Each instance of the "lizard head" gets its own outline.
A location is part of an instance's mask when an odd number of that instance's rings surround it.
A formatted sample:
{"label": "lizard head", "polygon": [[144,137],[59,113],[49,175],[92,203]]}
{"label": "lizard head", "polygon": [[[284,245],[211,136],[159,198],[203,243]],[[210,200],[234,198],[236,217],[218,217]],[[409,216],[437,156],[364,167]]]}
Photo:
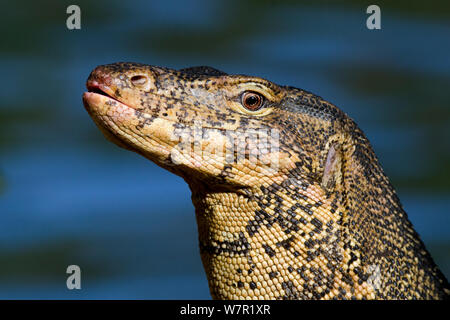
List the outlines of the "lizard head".
{"label": "lizard head", "polygon": [[168,170],[184,178],[188,183],[194,181],[206,185],[210,188],[233,188],[250,187],[265,181],[271,183],[284,181],[295,170],[307,180],[321,174],[327,157],[323,153],[328,151],[327,139],[317,138],[317,131],[328,137],[335,132],[329,121],[340,112],[337,108],[300,89],[279,86],[262,78],[239,75],[230,75],[209,67],[197,67],[177,70],[133,63],[117,63],[97,67],[90,75],[87,81],[87,91],[83,96],[84,106],[107,138],[122,147],[136,152],[146,157]]}

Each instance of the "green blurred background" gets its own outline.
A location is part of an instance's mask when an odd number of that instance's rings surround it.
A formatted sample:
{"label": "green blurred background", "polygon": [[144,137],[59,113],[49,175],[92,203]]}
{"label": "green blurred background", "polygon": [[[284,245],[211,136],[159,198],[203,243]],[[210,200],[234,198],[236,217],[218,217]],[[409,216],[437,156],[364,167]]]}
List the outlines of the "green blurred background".
{"label": "green blurred background", "polygon": [[[189,190],[183,181],[133,153],[125,151],[106,141],[84,110],[81,100],[86,78],[96,65],[121,61],[132,61],[177,68],[198,65],[209,65],[227,72],[257,75],[281,84],[291,85],[314,92],[340,107],[356,121],[369,138],[385,170],[390,177],[410,218],[438,264],[449,278],[450,268],[450,2],[446,1],[252,1],[166,1],[12,1],[2,4],[0,65],[2,73],[0,83],[0,298],[132,298],[145,299],[210,298],[198,251],[195,218]],[[65,270],[70,263],[80,265],[82,272],[82,290],[67,291]],[[381,7],[382,30],[371,31],[366,28],[366,7],[374,3]],[[66,7],[72,4],[80,5],[82,14],[82,30],[66,29]]]}

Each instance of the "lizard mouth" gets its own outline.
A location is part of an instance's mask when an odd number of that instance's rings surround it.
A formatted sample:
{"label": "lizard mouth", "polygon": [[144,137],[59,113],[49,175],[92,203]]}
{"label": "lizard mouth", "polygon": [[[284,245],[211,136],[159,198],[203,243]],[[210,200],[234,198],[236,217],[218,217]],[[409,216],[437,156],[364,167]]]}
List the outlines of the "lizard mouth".
{"label": "lizard mouth", "polygon": [[110,93],[111,89],[108,87],[94,80],[92,80],[87,82],[86,86],[88,91],[84,94],[86,95],[86,93],[103,96],[112,100],[114,100],[122,104],[125,104],[116,98]]}
{"label": "lizard mouth", "polygon": [[97,94],[105,96],[109,98],[113,98],[105,92],[103,91],[98,87],[88,87],[88,92]]}
{"label": "lizard mouth", "polygon": [[88,91],[83,93],[83,103],[86,109],[91,116],[97,126],[108,140],[125,149],[139,153],[139,150],[131,147],[127,142],[123,140],[119,131],[115,130],[111,123],[114,122],[108,115],[107,117],[108,110],[112,108],[124,111],[130,111],[133,109],[117,99],[110,94],[108,94],[109,87],[106,88],[96,81],[88,81],[86,86]]}

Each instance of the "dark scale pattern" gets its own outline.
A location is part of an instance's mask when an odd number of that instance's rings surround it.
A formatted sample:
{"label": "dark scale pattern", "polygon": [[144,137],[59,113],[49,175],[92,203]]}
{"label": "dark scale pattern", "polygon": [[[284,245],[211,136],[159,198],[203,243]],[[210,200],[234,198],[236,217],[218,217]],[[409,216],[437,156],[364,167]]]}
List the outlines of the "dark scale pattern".
{"label": "dark scale pattern", "polygon": [[[86,109],[107,138],[123,148],[137,152],[169,171],[182,177],[190,186],[198,224],[200,251],[213,298],[238,299],[441,299],[449,297],[449,284],[437,267],[408,219],[392,186],[383,171],[366,137],[353,121],[342,111],[322,98],[301,89],[278,85],[261,78],[242,75],[230,75],[210,67],[195,67],[178,70],[133,63],[118,63],[98,67],[90,74],[87,85],[89,91],[83,98]],[[258,140],[258,147],[264,146],[256,159],[250,157],[256,149],[252,146],[249,132],[270,132],[279,134],[276,143]],[[258,110],[250,111],[241,102],[241,96],[248,91],[262,95],[263,106]],[[230,150],[231,161],[219,151],[235,144],[240,146]],[[276,169],[266,165],[269,159],[277,159]]]}

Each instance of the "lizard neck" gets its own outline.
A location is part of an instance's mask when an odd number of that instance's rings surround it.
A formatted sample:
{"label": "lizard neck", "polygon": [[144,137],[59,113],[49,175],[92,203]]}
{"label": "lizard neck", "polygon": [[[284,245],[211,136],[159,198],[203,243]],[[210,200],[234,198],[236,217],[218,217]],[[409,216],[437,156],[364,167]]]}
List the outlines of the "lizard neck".
{"label": "lizard neck", "polygon": [[[341,157],[341,165],[335,166],[336,173],[330,183],[319,184],[320,177],[299,177],[296,167],[276,182],[267,182],[252,188],[214,191],[200,184],[191,185],[193,203],[196,209],[201,258],[208,278],[212,298],[231,299],[259,298],[268,299],[332,299],[441,298],[443,290],[448,284],[434,263],[404,212],[392,186],[380,166],[368,143],[365,148],[344,146]],[[363,165],[366,158],[372,159],[371,165]]]}
{"label": "lizard neck", "polygon": [[338,201],[338,207],[342,214],[341,227],[344,234],[343,240],[344,244],[343,249],[351,259],[346,263],[348,270],[352,270],[357,276],[357,281],[369,281],[375,289],[375,299],[443,299],[449,284],[436,265],[408,218],[393,187],[384,172],[367,139],[357,127],[353,131],[355,141],[344,147],[342,178],[342,188],[337,192],[342,194],[342,201]]}
{"label": "lizard neck", "polygon": [[348,268],[348,261],[353,258],[343,248],[343,235],[340,225],[342,217],[338,210],[332,210],[336,205],[337,199],[330,196],[324,201],[327,197],[322,189],[312,185],[302,185],[296,180],[288,180],[283,185],[273,184],[256,190],[237,192],[198,192],[199,188],[193,188],[192,200],[195,207],[199,234],[200,253],[207,276],[212,297],[223,299],[245,299],[246,297],[266,299],[327,299],[335,297],[346,298],[375,298],[374,288],[366,282],[358,283],[355,271]]}

